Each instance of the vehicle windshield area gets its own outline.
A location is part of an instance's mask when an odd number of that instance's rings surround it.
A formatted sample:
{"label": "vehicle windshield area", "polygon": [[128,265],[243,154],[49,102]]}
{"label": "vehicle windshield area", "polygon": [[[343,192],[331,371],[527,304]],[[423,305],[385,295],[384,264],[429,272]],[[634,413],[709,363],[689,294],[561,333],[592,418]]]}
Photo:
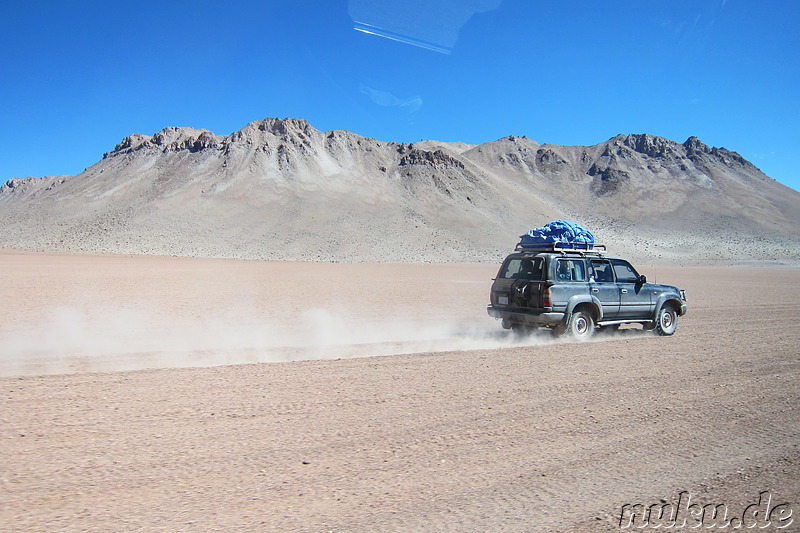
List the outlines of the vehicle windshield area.
{"label": "vehicle windshield area", "polygon": [[544,270],[543,266],[545,261],[540,257],[516,257],[508,260],[501,269],[498,277],[502,278],[542,280]]}

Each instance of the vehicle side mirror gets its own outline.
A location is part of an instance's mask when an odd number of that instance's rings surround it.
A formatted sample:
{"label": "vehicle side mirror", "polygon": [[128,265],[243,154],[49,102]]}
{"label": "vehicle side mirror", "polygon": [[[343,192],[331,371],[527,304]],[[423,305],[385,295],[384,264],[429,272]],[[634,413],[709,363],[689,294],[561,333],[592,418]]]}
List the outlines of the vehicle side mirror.
{"label": "vehicle side mirror", "polygon": [[638,279],[638,282],[641,284],[643,284],[647,282],[647,279],[645,275],[640,275]]}

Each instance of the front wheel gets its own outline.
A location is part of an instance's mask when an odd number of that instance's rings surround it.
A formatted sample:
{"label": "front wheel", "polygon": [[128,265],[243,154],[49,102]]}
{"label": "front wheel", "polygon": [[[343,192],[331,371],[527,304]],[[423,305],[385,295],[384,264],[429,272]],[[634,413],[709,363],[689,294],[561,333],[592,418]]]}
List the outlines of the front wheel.
{"label": "front wheel", "polygon": [[677,328],[678,322],[678,315],[673,305],[665,304],[660,309],[656,317],[655,328],[658,334],[662,336],[668,336],[674,334]]}
{"label": "front wheel", "polygon": [[588,340],[594,334],[595,324],[593,315],[588,310],[576,310],[571,315],[565,327],[561,332],[576,340]]}

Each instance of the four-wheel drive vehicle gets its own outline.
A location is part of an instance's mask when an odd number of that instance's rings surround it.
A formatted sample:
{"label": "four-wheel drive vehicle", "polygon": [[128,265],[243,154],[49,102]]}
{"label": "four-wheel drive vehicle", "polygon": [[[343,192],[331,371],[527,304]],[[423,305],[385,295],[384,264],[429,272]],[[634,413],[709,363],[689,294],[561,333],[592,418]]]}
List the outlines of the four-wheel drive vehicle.
{"label": "four-wheel drive vehicle", "polygon": [[596,244],[587,250],[577,250],[572,246],[557,243],[545,246],[530,246],[518,245],[516,251],[505,259],[491,287],[490,304],[487,309],[489,315],[502,320],[502,326],[507,329],[523,330],[542,326],[552,328],[556,334],[566,334],[581,339],[589,338],[597,327],[615,329],[626,323],[641,323],[645,329],[655,329],[661,335],[672,335],[677,328],[678,320],[687,310],[685,291],[672,286],[650,283],[625,260],[604,255],[605,246]]}

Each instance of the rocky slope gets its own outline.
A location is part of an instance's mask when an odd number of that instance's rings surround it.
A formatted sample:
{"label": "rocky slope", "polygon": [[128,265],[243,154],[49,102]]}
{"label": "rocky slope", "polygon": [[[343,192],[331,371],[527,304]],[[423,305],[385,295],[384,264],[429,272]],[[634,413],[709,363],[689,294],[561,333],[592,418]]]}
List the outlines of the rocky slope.
{"label": "rocky slope", "polygon": [[426,141],[410,144],[386,143],[344,131],[320,132],[303,120],[267,118],[226,136],[188,127],[168,127],[151,136],[136,134],[126,137],[97,163],[76,176],[12,179],[0,188],[0,247],[42,250],[322,261],[495,261],[513,247],[519,234],[556,218],[570,218],[589,226],[614,252],[645,261],[682,260],[697,253],[706,261],[772,260],[791,263],[800,261],[800,193],[775,182],[734,151],[709,147],[693,137],[682,144],[650,135],[620,135],[595,146],[541,145],[524,137],[508,137],[479,145]]}

